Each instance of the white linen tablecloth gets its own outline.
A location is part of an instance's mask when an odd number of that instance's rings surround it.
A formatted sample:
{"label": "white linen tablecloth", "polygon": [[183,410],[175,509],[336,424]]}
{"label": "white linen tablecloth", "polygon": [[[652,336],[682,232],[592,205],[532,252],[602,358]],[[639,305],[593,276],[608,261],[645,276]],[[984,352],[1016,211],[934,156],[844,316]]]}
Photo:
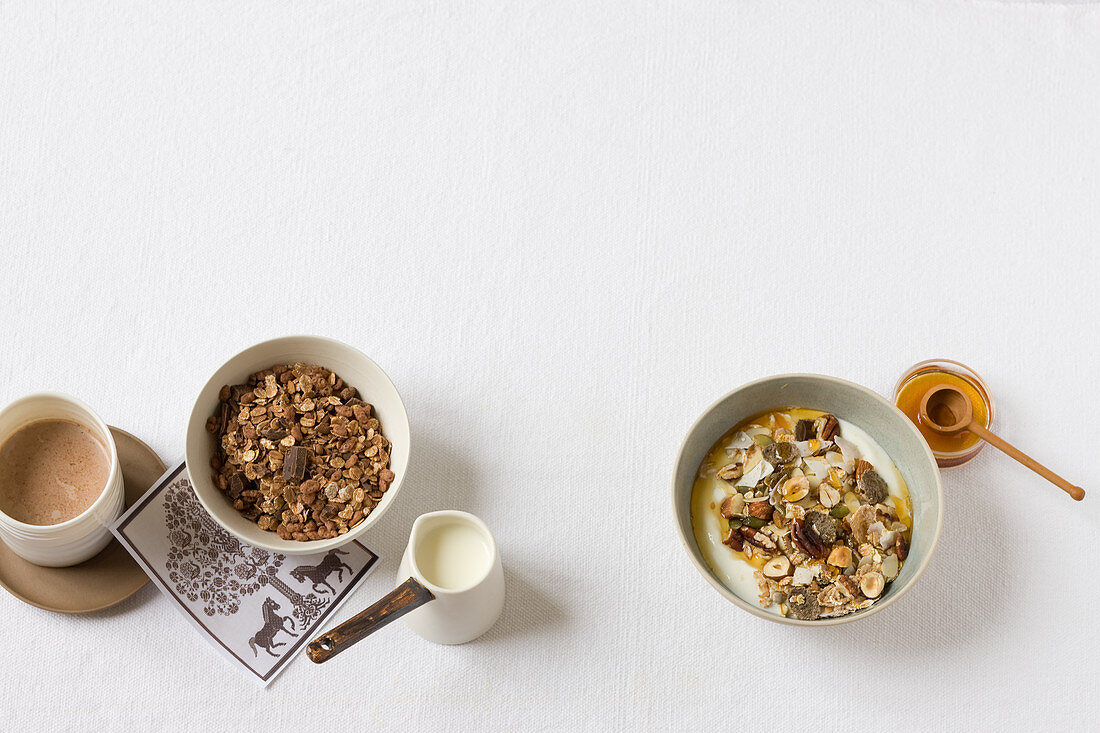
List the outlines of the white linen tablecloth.
{"label": "white linen tablecloth", "polygon": [[[985,2],[497,2],[138,3],[2,2],[0,6],[0,239],[3,279],[0,402],[46,388],[78,394],[112,423],[145,438],[169,462],[181,457],[183,428],[195,393],[220,362],[248,344],[286,333],[315,332],[348,341],[378,360],[403,392],[413,429],[414,455],[399,502],[367,541],[384,563],[340,612],[345,619],[388,591],[414,517],[450,506],[478,513],[495,531],[506,562],[509,598],[503,619],[484,639],[462,647],[431,646],[398,623],[320,668],[301,658],[265,691],[223,662],[151,585],[116,609],[83,617],[47,614],[0,593],[3,730],[686,730],[1083,730],[1097,725],[1099,524],[1096,285],[1100,275],[1100,5]],[[738,611],[703,582],[679,545],[668,501],[673,458],[689,425],[713,399],[750,378],[794,370],[836,374],[887,393],[905,366],[938,355],[973,365],[995,390],[1001,434],[1093,492],[1080,506],[994,451],[944,475],[948,502],[942,543],[926,574],[900,603],[861,623],[811,630],[781,628]]]}

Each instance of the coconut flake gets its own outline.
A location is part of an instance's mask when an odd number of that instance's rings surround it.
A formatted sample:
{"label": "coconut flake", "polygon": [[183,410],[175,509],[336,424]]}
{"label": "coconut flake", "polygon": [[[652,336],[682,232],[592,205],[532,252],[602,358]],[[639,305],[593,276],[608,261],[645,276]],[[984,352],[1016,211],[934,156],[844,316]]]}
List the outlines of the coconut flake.
{"label": "coconut flake", "polygon": [[851,461],[856,461],[861,457],[861,453],[855,444],[841,436],[839,435],[834,437],[834,441],[841,450],[846,460]]}
{"label": "coconut flake", "polygon": [[734,485],[738,487],[754,487],[764,478],[771,474],[774,470],[771,464],[767,461],[761,460],[741,477]]}
{"label": "coconut flake", "polygon": [[792,580],[792,584],[802,586],[809,585],[815,577],[816,573],[808,567],[802,566],[797,566],[794,571]]}
{"label": "coconut flake", "polygon": [[808,473],[811,477],[811,485],[815,479],[819,483],[828,478],[829,470],[829,465],[825,458],[817,457],[808,457],[803,461]]}
{"label": "coconut flake", "polygon": [[753,438],[743,431],[741,431],[735,434],[726,448],[727,454],[732,455],[736,450],[748,448],[754,444]]}

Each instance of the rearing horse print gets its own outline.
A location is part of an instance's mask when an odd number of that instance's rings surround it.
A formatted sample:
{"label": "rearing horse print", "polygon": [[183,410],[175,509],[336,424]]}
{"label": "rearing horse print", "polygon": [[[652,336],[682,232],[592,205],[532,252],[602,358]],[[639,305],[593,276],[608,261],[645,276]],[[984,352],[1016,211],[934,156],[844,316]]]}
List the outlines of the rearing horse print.
{"label": "rearing horse print", "polygon": [[321,586],[327,587],[331,593],[335,594],[336,590],[328,581],[328,576],[334,572],[337,572],[337,582],[342,582],[344,569],[348,571],[349,575],[353,574],[353,569],[341,560],[337,555],[345,555],[349,553],[336,549],[329,551],[321,562],[314,566],[300,566],[293,569],[289,574],[298,582],[305,582],[306,578],[311,582],[313,591],[317,593],[325,593]]}
{"label": "rearing horse print", "polygon": [[[294,637],[294,620],[288,616],[280,616],[276,612],[281,606],[269,596],[262,605],[263,627],[247,641],[255,656],[259,656],[257,647],[262,648],[273,656],[279,656],[273,649],[282,646],[286,646],[285,642],[276,642],[274,638],[281,630]],[[285,626],[289,621],[290,629]]]}

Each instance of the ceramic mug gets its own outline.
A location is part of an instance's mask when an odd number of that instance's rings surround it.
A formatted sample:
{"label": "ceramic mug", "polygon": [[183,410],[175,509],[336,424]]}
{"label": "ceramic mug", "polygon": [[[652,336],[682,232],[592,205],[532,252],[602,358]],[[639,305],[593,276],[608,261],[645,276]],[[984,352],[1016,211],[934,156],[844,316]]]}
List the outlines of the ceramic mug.
{"label": "ceramic mug", "polygon": [[115,443],[106,423],[84,403],[72,397],[57,393],[40,393],[19,399],[0,411],[0,445],[21,428],[33,422],[49,419],[68,420],[84,426],[99,440],[108,453],[109,473],[102,492],[90,506],[77,516],[56,524],[43,525],[29,524],[15,519],[0,511],[0,538],[15,553],[30,562],[41,566],[60,567],[74,565],[94,557],[108,545],[113,538],[108,526],[121,514],[124,503],[124,481]]}
{"label": "ceramic mug", "polygon": [[447,510],[423,514],[414,522],[408,544],[399,567],[398,580],[404,579],[395,590],[358,615],[314,640],[306,648],[311,661],[322,663],[397,618],[404,617],[408,626],[424,639],[441,644],[462,644],[476,639],[490,629],[502,613],[505,597],[505,584],[500,555],[493,535],[482,520],[466,512]]}

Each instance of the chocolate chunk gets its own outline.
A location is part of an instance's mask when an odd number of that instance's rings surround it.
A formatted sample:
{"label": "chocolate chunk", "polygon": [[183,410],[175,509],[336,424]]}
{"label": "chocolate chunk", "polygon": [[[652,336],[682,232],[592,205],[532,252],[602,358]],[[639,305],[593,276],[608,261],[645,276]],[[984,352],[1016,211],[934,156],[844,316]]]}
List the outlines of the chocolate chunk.
{"label": "chocolate chunk", "polygon": [[794,432],[796,440],[803,441],[813,438],[815,434],[814,420],[805,419],[801,419],[797,421]]}
{"label": "chocolate chunk", "polygon": [[218,425],[217,434],[219,437],[224,434],[230,415],[230,409],[228,403],[223,401],[220,405],[218,413]]}
{"label": "chocolate chunk", "polygon": [[230,498],[234,500],[238,499],[247,487],[246,480],[242,473],[233,473],[228,480],[226,492]]}
{"label": "chocolate chunk", "polygon": [[284,480],[289,483],[299,483],[303,478],[310,459],[310,450],[299,446],[292,446],[286,455],[284,465]]}

